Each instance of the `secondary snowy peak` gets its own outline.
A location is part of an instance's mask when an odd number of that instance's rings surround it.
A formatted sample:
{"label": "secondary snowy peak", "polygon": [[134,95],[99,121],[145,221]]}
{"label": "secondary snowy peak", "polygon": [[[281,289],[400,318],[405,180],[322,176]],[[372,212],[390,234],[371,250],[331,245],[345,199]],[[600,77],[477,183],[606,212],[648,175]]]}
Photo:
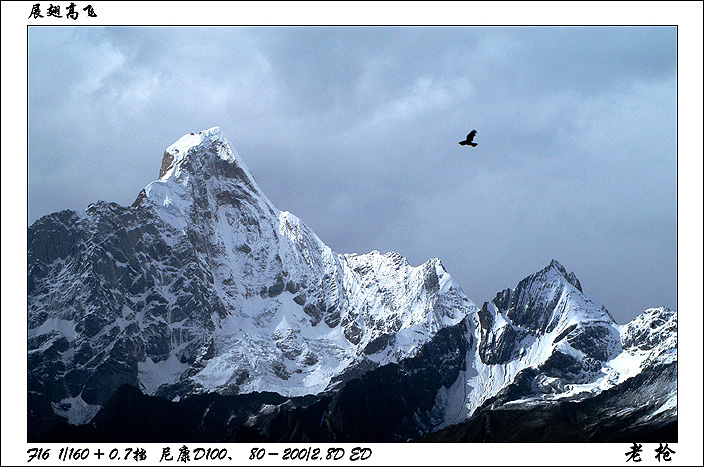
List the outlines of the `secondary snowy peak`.
{"label": "secondary snowy peak", "polygon": [[495,306],[498,312],[503,313],[510,323],[528,330],[545,334],[551,332],[559,325],[570,325],[580,322],[592,321],[614,323],[613,319],[604,307],[584,295],[579,281],[573,272],[568,273],[558,261],[552,260],[548,266],[520,281],[513,290],[507,289],[498,293],[491,303]]}
{"label": "secondary snowy peak", "polygon": [[[619,326],[603,306],[585,296],[575,275],[553,260],[548,266],[520,281],[516,287],[499,292],[491,302],[484,303],[479,313],[465,318],[470,322],[467,342],[477,342],[467,353],[467,368],[452,387],[439,391],[437,409],[444,411],[444,424],[461,420],[482,408],[518,408],[569,400],[581,400],[618,386],[626,381],[647,371],[653,372],[676,361],[676,314],[667,308],[649,309],[627,325]],[[662,386],[654,410],[669,406],[672,396],[672,381],[668,379]]]}
{"label": "secondary snowy peak", "polygon": [[[583,294],[579,281],[573,273],[568,273],[559,262],[552,260],[548,266],[520,281],[514,289],[506,289],[498,293],[492,301],[484,303],[478,315],[480,333],[479,356],[484,364],[503,364],[523,357],[533,365],[541,364],[552,354],[554,349],[560,349],[569,355],[579,351],[604,359],[616,345],[616,338],[611,330],[615,323],[606,309]],[[597,349],[590,338],[593,334],[603,336],[610,335],[609,341]]]}
{"label": "secondary snowy peak", "polygon": [[647,361],[642,362],[640,367],[654,363],[668,363],[677,360],[677,316],[676,312],[666,307],[648,308],[640,315],[627,324],[621,327],[621,337],[623,348],[633,355],[647,355]]}
{"label": "secondary snowy peak", "polygon": [[583,295],[579,280],[554,259],[548,266],[520,281],[515,288],[500,291],[491,302],[485,302],[478,314],[467,316],[468,342],[472,342],[472,347],[467,353],[466,368],[451,388],[441,391],[438,406],[445,411],[444,421],[458,421],[471,414],[486,401],[512,385],[519,376],[527,377],[524,370],[532,369],[530,386],[542,396],[564,393],[566,386],[584,384],[598,376],[602,363],[611,359],[622,351],[618,328],[605,308]]}

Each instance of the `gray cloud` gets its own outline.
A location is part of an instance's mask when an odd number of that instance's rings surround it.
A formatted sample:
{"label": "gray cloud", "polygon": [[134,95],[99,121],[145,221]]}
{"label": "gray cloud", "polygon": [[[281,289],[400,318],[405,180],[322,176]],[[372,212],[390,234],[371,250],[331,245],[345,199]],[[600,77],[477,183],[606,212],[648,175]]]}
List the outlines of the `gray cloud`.
{"label": "gray cloud", "polygon": [[[29,28],[29,224],[44,214],[67,208],[78,210],[99,199],[128,204],[157,174],[163,149],[185,133],[219,125],[276,206],[299,216],[337,252],[398,251],[415,264],[437,256],[474,301],[481,302],[556,258],[579,276],[587,294],[603,303],[623,323],[649,306],[676,306],[676,29],[667,27],[569,28],[422,27],[112,28]],[[456,144],[471,128],[477,128],[479,147],[469,150]]]}

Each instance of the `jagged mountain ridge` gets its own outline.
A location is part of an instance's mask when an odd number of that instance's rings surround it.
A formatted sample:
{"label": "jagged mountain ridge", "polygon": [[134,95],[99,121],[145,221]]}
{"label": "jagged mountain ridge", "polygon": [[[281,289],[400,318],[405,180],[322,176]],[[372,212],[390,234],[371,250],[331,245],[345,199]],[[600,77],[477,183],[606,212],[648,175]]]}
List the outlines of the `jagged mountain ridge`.
{"label": "jagged mountain ridge", "polygon": [[[625,326],[618,326],[604,307],[585,296],[577,279],[554,260],[545,268],[521,281],[515,288],[502,291],[477,313],[468,315],[459,323],[441,331],[415,356],[365,373],[331,396],[305,408],[262,415],[252,421],[251,426],[266,441],[307,441],[382,442],[419,440],[429,433],[436,433],[429,441],[612,441],[629,439],[630,428],[634,436],[666,435],[667,439],[676,440],[677,412],[676,313],[664,307],[649,309]],[[235,430],[228,439],[241,442],[252,435],[250,431]],[[484,422],[501,424],[503,420],[509,424],[503,428],[484,431]]]}
{"label": "jagged mountain ridge", "polygon": [[56,412],[74,423],[87,422],[120,384],[128,383],[146,392],[173,399],[210,391],[229,394],[268,390],[291,396],[319,392],[353,374],[413,355],[440,329],[456,323],[477,309],[436,259],[413,268],[400,254],[373,252],[363,255],[333,253],[297,216],[276,209],[262,193],[243,161],[231,148],[217,127],[181,138],[165,151],[158,180],[147,185],[130,208],[101,202],[90,205],[84,213],[65,211],[41,218],[28,229],[28,266],[29,390],[47,398]]}
{"label": "jagged mountain ridge", "polygon": [[[581,364],[590,372],[595,363],[588,357],[573,363],[573,372],[564,372],[549,386],[540,384],[553,369],[552,365],[527,366],[517,372],[512,381],[473,410],[470,416],[456,424],[446,418],[449,401],[477,369],[470,366],[477,360],[471,354],[477,350],[473,316],[468,316],[456,325],[441,329],[415,356],[371,370],[351,380],[341,388],[302,400],[264,394],[252,394],[246,399],[196,396],[177,403],[139,394],[137,389],[120,388],[88,426],[74,427],[65,424],[56,426],[43,440],[50,441],[111,441],[183,442],[208,439],[241,442],[387,442],[412,440],[463,442],[471,441],[624,442],[654,440],[677,441],[676,314],[667,308],[648,310],[625,326],[620,326],[621,353],[607,361],[599,361],[599,375],[586,384],[576,385],[570,390],[567,383],[575,380],[575,367]],[[159,417],[124,416],[124,414],[157,413],[165,412]],[[544,310],[546,302],[534,301],[534,305]],[[553,339],[549,345],[559,345],[565,338]],[[474,400],[465,393],[467,409]],[[531,277],[546,277],[545,270]],[[624,373],[615,379],[615,369]],[[174,421],[165,425],[164,419]],[[520,285],[512,293],[520,292]]]}

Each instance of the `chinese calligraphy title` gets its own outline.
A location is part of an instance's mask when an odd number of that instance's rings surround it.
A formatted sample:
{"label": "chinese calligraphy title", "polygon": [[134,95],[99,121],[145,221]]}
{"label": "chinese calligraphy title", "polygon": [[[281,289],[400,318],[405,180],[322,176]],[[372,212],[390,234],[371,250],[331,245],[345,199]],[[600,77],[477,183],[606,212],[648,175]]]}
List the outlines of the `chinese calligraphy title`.
{"label": "chinese calligraphy title", "polygon": [[[62,18],[61,11],[61,6],[59,5],[50,4],[46,11],[46,17],[50,17]],[[66,14],[65,18],[75,20],[79,17],[79,13],[76,9],[76,4],[72,1],[66,9]],[[37,3],[32,6],[32,9],[28,18],[36,19],[45,17],[42,13],[40,3]],[[81,10],[86,12],[88,17],[98,17],[92,5],[88,5]]]}

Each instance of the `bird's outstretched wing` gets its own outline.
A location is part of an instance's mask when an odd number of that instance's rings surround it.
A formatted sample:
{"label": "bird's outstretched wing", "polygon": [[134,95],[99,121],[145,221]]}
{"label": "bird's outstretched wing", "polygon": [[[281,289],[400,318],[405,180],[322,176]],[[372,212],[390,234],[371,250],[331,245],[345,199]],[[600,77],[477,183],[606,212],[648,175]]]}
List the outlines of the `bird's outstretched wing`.
{"label": "bird's outstretched wing", "polygon": [[459,144],[464,146],[467,145],[474,147],[476,147],[478,143],[474,143],[473,140],[477,132],[474,128],[468,135],[467,134],[466,140],[459,142]]}

